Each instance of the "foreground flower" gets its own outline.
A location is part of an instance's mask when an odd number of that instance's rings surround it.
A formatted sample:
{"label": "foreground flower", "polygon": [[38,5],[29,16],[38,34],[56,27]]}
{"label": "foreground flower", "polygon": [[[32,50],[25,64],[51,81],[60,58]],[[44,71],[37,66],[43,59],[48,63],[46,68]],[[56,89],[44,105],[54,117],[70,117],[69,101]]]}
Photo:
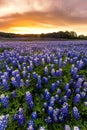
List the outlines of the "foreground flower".
{"label": "foreground flower", "polygon": [[87,108],[87,101],[85,101],[84,104]]}
{"label": "foreground flower", "polygon": [[79,127],[75,126],[74,125],[74,130],[80,130]]}
{"label": "foreground flower", "polygon": [[2,83],[6,92],[7,91],[9,90],[9,85],[7,80],[5,78],[4,80],[3,78]]}
{"label": "foreground flower", "polygon": [[3,93],[0,97],[0,101],[4,107],[4,108],[8,108],[9,106],[9,96],[5,96]]}
{"label": "foreground flower", "polygon": [[80,114],[77,108],[78,107],[73,107],[73,108],[72,112],[75,119],[80,119]]}
{"label": "foreground flower", "polygon": [[31,110],[33,109],[34,105],[33,98],[32,100],[32,95],[29,91],[27,92],[26,93],[26,101]]}
{"label": "foreground flower", "polygon": [[6,130],[6,129],[8,125],[8,123],[9,115],[4,115],[0,116],[0,130]]}
{"label": "foreground flower", "polygon": [[23,108],[19,108],[18,113],[14,115],[14,120],[17,120],[19,124],[20,125],[22,126],[23,124],[24,126],[25,120],[24,112]]}
{"label": "foreground flower", "polygon": [[35,130],[34,125],[34,121],[32,120],[31,119],[28,123],[28,125],[27,130]]}
{"label": "foreground flower", "polygon": [[14,90],[12,93],[12,97],[15,98],[17,97],[17,94]]}
{"label": "foreground flower", "polygon": [[74,104],[78,104],[79,103],[81,98],[80,94],[76,94],[76,96],[74,98]]}
{"label": "foreground flower", "polygon": [[64,130],[71,130],[70,126],[69,125],[65,125]]}
{"label": "foreground flower", "polygon": [[37,118],[37,113],[36,112],[32,112],[32,119],[36,120]]}

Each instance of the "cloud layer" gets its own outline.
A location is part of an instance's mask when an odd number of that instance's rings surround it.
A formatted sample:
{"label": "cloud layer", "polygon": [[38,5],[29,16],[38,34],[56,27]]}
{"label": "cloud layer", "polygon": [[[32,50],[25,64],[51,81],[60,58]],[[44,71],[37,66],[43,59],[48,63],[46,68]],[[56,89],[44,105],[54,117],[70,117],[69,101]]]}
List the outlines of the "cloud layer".
{"label": "cloud layer", "polygon": [[24,27],[26,28],[30,28],[31,30],[35,28],[35,29],[39,29],[38,28],[42,30],[42,32],[57,31],[58,29],[58,31],[62,29],[63,30],[74,30],[78,32],[78,33],[82,33],[87,34],[87,30],[86,32],[87,26],[87,1],[85,0],[72,0],[74,1],[66,0],[45,0],[0,0],[0,31],[10,31],[14,32],[14,29],[16,32],[17,26],[20,32],[20,28],[24,29]]}

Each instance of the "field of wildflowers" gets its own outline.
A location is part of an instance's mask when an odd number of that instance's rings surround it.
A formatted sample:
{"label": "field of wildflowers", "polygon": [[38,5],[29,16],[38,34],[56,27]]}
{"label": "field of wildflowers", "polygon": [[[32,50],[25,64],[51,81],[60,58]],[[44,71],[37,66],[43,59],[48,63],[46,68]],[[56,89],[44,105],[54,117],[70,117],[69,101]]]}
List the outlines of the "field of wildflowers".
{"label": "field of wildflowers", "polygon": [[72,130],[87,130],[87,41],[45,41],[25,42],[17,41],[19,42],[13,41],[15,42],[0,42],[0,130]]}

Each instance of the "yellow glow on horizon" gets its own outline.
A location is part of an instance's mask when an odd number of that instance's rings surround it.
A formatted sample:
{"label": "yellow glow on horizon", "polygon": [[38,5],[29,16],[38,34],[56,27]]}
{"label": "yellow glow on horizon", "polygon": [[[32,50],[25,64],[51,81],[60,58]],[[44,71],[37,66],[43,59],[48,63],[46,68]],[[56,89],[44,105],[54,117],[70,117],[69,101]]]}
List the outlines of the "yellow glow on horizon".
{"label": "yellow glow on horizon", "polygon": [[29,27],[25,26],[17,26],[8,28],[6,31],[1,30],[3,31],[1,32],[6,32],[18,34],[40,34],[45,33],[43,34],[49,33],[63,31],[75,31],[77,34],[78,35],[82,34],[87,35],[87,31],[85,30],[84,32],[83,29],[87,27],[82,28],[80,25],[80,27],[76,26],[73,26],[73,29],[71,26],[67,27],[63,27],[59,26],[60,27],[55,27],[55,26],[50,28],[48,27],[49,28],[45,27],[41,27],[37,25],[38,26],[33,25],[35,26],[27,26]]}
{"label": "yellow glow on horizon", "polygon": [[58,32],[58,29],[54,29],[48,28],[50,29],[43,28],[33,27],[35,28],[29,27],[13,27],[9,29],[9,33],[10,32],[18,34],[38,34],[45,33],[54,32]]}

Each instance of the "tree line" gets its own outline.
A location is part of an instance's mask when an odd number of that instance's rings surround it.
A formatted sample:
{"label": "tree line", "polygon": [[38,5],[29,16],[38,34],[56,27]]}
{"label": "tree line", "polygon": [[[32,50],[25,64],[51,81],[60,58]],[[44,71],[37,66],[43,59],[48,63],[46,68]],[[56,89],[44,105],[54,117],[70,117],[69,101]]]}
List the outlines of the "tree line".
{"label": "tree line", "polygon": [[59,32],[45,33],[47,34],[41,33],[43,34],[22,34],[24,35],[11,33],[0,32],[0,38],[29,38],[34,39],[32,38],[36,39],[34,38],[39,39],[51,39],[49,38],[54,39],[83,39],[87,40],[87,36],[81,35],[78,36],[76,32],[72,31],[59,31]]}

